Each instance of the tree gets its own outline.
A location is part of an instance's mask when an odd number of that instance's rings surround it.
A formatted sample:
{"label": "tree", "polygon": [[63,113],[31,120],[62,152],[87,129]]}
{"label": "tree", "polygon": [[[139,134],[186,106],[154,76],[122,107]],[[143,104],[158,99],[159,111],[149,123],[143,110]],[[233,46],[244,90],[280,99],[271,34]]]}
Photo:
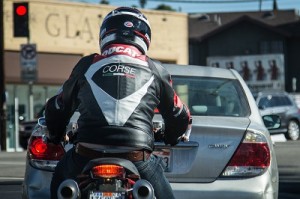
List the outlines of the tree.
{"label": "tree", "polygon": [[171,7],[171,6],[163,4],[161,4],[157,6],[154,10],[162,10],[173,11],[177,11]]}
{"label": "tree", "polygon": [[140,3],[141,8],[144,8],[147,2],[147,0],[141,0],[139,1]]}
{"label": "tree", "polygon": [[109,1],[107,0],[102,0],[98,3],[103,4],[104,4],[108,5],[109,3]]}

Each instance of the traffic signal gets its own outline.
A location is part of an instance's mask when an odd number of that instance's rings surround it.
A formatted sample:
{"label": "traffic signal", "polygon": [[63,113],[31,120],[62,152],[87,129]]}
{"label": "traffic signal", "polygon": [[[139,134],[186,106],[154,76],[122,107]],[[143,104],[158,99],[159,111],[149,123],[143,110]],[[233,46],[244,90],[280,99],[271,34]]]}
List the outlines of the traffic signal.
{"label": "traffic signal", "polygon": [[17,3],[13,3],[13,28],[14,37],[29,37],[29,11],[28,2],[19,2]]}

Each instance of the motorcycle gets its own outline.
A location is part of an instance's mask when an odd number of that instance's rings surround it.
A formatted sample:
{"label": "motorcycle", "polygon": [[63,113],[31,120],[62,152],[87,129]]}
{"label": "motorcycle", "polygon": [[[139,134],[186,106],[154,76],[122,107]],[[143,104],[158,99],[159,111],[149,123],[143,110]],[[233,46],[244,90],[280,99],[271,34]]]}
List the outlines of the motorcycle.
{"label": "motorcycle", "polygon": [[125,159],[115,158],[104,158],[94,159],[89,162],[83,170],[83,171],[79,176],[79,181],[68,179],[62,182],[59,187],[57,193],[59,199],[77,199],[81,198],[100,199],[155,199],[154,190],[151,184],[147,181],[140,178],[139,173],[133,163]]}
{"label": "motorcycle", "polygon": [[[84,168],[82,172],[78,175],[77,180],[67,179],[60,184],[57,193],[58,199],[78,199],[82,198],[97,199],[155,199],[154,189],[150,182],[141,178],[137,169],[133,163],[126,159],[111,157],[104,158],[100,158],[92,159]],[[161,141],[164,135],[163,131],[164,127],[163,122],[159,121],[153,123],[154,129],[153,129],[156,141]],[[66,134],[67,140],[62,144],[65,149],[67,145],[72,145],[76,135],[76,130],[77,128],[76,123],[73,123],[70,131]],[[40,118],[37,123],[44,128],[47,133],[45,118]],[[50,141],[46,132],[42,138],[45,143]]]}

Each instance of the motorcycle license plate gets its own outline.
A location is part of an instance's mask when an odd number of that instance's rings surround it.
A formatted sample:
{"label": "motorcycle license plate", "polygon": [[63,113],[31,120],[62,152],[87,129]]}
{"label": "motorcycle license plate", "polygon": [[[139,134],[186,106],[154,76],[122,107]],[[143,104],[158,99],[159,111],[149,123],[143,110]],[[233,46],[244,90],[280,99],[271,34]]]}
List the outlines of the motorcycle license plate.
{"label": "motorcycle license plate", "polygon": [[89,199],[125,199],[125,194],[121,192],[90,192],[89,195]]}
{"label": "motorcycle license plate", "polygon": [[171,151],[170,149],[158,148],[157,149],[156,148],[154,152],[153,150],[153,154],[162,158],[166,164],[166,168],[165,172],[170,172],[171,170]]}

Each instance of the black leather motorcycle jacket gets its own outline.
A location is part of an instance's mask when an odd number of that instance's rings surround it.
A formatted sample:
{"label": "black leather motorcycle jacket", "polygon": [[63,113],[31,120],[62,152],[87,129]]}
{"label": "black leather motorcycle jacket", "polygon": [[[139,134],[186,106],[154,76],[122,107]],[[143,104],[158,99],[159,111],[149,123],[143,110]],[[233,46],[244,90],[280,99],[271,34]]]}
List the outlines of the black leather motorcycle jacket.
{"label": "black leather motorcycle jacket", "polygon": [[74,111],[78,110],[80,114],[78,121],[78,133],[76,142],[83,142],[103,145],[118,146],[128,146],[153,151],[154,141],[152,120],[157,108],[164,119],[165,125],[165,143],[173,145],[177,143],[177,139],[186,131],[190,117],[188,108],[182,103],[172,87],[171,77],[165,68],[160,64],[141,54],[139,50],[133,46],[121,44],[114,44],[107,47],[101,55],[95,54],[83,57],[74,68],[69,78],[63,85],[62,89],[59,94],[48,100],[45,112],[46,120],[51,138],[61,139],[64,135],[66,126]]}

